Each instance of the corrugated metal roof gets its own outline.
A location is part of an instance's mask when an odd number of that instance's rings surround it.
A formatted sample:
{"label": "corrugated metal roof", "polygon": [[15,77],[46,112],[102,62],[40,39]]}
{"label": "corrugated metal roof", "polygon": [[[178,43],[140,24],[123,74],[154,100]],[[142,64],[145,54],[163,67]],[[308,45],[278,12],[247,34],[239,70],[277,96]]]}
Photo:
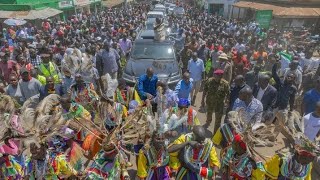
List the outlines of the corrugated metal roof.
{"label": "corrugated metal roof", "polygon": [[275,5],[271,4],[259,3],[251,2],[241,1],[239,2],[234,4],[233,6],[241,8],[247,8],[257,10],[273,10],[273,16],[283,18],[313,18],[320,17],[320,8],[297,7],[288,7]]}
{"label": "corrugated metal roof", "polygon": [[47,8],[39,10],[23,11],[0,11],[0,19],[4,19],[13,18],[29,20],[40,19],[45,19],[56,15],[62,13],[62,11],[52,8]]}
{"label": "corrugated metal roof", "polygon": [[124,0],[109,0],[105,1],[102,1],[102,5],[110,8],[114,6],[116,6],[124,2]]}

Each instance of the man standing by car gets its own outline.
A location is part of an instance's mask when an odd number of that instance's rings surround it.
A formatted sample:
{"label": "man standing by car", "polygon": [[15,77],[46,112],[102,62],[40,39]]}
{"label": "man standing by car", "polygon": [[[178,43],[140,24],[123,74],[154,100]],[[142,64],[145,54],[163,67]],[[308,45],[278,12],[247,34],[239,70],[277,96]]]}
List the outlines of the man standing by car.
{"label": "man standing by car", "polygon": [[146,72],[146,74],[144,74],[139,77],[138,84],[138,93],[141,99],[144,100],[151,100],[156,97],[157,93],[156,87],[157,88],[158,77],[155,74],[154,76],[154,72],[152,68],[148,68]]}
{"label": "man standing by car", "polygon": [[191,92],[191,98],[192,96],[191,104],[194,105],[196,97],[200,89],[202,80],[203,80],[205,70],[203,60],[202,60],[198,58],[198,54],[195,52],[193,52],[192,57],[189,61],[188,64],[188,70],[190,74],[190,76],[193,80],[193,84]]}
{"label": "man standing by car", "polygon": [[127,39],[127,34],[124,34],[122,39],[119,40],[119,44],[121,49],[124,54],[125,57],[128,58],[132,47],[132,43],[130,39]]}
{"label": "man standing by car", "polygon": [[188,99],[188,102],[190,106],[191,100],[191,96],[190,96],[193,85],[193,80],[194,79],[190,78],[190,73],[186,72],[183,75],[182,81],[181,79],[177,84],[175,88],[175,92],[177,95],[179,99]]}
{"label": "man standing by car", "polygon": [[116,79],[119,66],[119,63],[120,57],[118,53],[115,49],[111,48],[110,47],[108,42],[105,42],[104,45],[103,49],[97,54],[96,61],[96,67],[99,73],[100,79],[100,87],[102,87],[102,90],[104,93],[107,92],[107,84],[108,84],[106,75],[108,74],[110,75],[112,79]]}

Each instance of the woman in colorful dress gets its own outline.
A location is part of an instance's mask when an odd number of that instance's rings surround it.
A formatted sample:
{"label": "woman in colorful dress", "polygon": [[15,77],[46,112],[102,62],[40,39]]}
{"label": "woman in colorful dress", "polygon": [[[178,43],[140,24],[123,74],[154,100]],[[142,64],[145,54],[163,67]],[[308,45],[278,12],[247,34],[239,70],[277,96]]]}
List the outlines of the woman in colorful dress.
{"label": "woman in colorful dress", "polygon": [[223,173],[222,179],[227,180],[231,178],[232,179],[238,180],[255,179],[263,179],[264,175],[264,169],[263,165],[261,161],[256,161],[254,157],[252,159],[251,154],[247,148],[247,144],[244,142],[243,137],[239,134],[238,134],[234,136],[234,141],[233,139],[232,145],[226,148],[222,155],[222,175]]}
{"label": "woman in colorful dress", "polygon": [[142,149],[140,149],[138,157],[137,176],[142,180],[169,180],[170,178],[169,158],[169,155],[166,149],[164,141],[164,135],[154,132],[151,140],[150,144],[146,144]]}
{"label": "woman in colorful dress", "polygon": [[209,180],[215,177],[215,173],[217,173],[220,167],[220,163],[218,159],[216,151],[211,140],[205,137],[205,129],[201,126],[193,126],[193,132],[185,135],[182,135],[177,139],[168,147],[168,152],[172,154],[170,154],[170,167],[176,174],[176,180],[200,180],[204,178],[209,179]]}
{"label": "woman in colorful dress", "polygon": [[312,180],[311,176],[312,162],[319,156],[320,152],[318,147],[308,140],[306,137],[302,138],[300,137],[296,142],[296,144],[294,148],[294,152],[289,152],[282,154],[276,154],[269,160],[265,164],[266,178],[264,179],[271,180]]}

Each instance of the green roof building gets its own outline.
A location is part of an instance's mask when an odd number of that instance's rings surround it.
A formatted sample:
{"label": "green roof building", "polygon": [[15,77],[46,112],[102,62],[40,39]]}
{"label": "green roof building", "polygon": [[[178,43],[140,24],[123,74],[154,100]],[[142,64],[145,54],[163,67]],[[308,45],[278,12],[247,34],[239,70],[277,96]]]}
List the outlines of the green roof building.
{"label": "green roof building", "polygon": [[[62,11],[64,12],[60,14],[60,18],[64,20],[69,16],[75,14],[75,12],[79,13],[80,12],[91,12],[89,11],[94,10],[98,7],[100,7],[101,1],[102,0],[0,0],[0,11],[4,12],[7,11],[20,11],[43,10],[47,8],[57,9]],[[4,17],[0,17],[1,18],[8,18],[3,16]],[[47,11],[43,11],[44,14]]]}

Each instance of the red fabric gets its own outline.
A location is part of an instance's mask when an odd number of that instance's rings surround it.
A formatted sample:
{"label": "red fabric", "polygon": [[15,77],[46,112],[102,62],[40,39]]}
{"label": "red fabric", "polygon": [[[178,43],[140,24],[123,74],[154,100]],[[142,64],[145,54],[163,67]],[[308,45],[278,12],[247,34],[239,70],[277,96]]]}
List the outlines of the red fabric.
{"label": "red fabric", "polygon": [[312,153],[305,150],[299,150],[298,153],[300,156],[309,157],[314,157],[316,156]]}
{"label": "red fabric", "polygon": [[193,148],[193,157],[194,161],[196,158],[197,160],[199,155],[200,149],[201,148]]}
{"label": "red fabric", "polygon": [[187,122],[189,126],[193,126],[193,109],[191,108],[189,108],[188,113],[188,117]]}
{"label": "red fabric", "polygon": [[123,91],[121,91],[121,95],[124,101],[127,101],[126,93]]}
{"label": "red fabric", "polygon": [[234,136],[234,141],[238,143],[239,143],[240,147],[245,150],[247,149],[246,146],[246,145],[242,139],[242,137],[238,134]]}

